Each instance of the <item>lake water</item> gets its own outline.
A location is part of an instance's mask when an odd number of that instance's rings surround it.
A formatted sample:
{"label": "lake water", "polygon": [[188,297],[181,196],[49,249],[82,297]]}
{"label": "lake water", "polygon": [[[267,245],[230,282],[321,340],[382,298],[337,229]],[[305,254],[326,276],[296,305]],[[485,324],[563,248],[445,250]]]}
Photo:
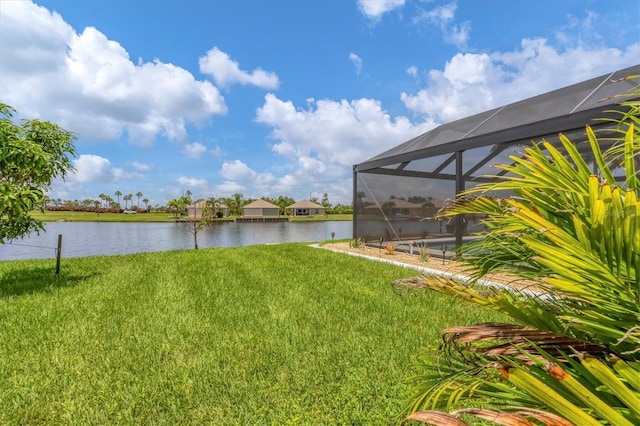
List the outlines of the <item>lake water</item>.
{"label": "lake water", "polygon": [[[181,223],[119,223],[97,222],[47,222],[45,226],[46,231],[4,244],[0,244],[0,260],[43,258],[55,258],[58,234],[62,234],[62,258],[102,255],[129,254],[133,253],[187,249],[194,249],[193,237],[186,225]],[[199,248],[216,247],[228,247],[291,242],[317,242],[331,239],[331,232],[335,233],[335,239],[352,238],[352,221],[321,221],[317,222],[240,223],[228,222],[218,223],[203,229],[197,234]]]}

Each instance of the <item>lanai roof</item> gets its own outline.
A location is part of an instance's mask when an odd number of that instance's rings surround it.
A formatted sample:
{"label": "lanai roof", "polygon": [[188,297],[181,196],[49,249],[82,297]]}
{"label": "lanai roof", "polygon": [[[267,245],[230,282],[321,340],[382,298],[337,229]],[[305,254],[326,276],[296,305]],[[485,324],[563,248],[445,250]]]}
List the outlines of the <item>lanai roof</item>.
{"label": "lanai roof", "polygon": [[[573,133],[583,134],[586,123],[595,128],[607,125],[593,120],[598,118],[615,117],[609,110],[616,109],[621,99],[616,96],[626,92],[635,86],[635,82],[624,78],[633,75],[640,75],[640,64],[630,67],[537,96],[497,108],[442,125],[354,166],[354,172],[360,172],[448,179],[439,172],[455,160],[455,152],[486,146],[494,145],[492,153],[477,164],[472,170],[480,167],[508,146],[516,144],[525,144],[545,138],[554,139],[559,133],[563,133],[571,139]],[[423,172],[403,170],[413,160],[436,156],[449,153],[452,155],[434,170]],[[473,177],[471,172],[465,178]]]}

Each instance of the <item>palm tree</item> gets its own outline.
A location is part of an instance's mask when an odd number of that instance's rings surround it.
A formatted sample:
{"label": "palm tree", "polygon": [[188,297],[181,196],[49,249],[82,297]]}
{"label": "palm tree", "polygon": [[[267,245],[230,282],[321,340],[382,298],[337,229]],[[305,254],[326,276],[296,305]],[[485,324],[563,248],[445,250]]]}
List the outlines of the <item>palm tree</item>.
{"label": "palm tree", "polygon": [[139,206],[140,198],[143,197],[143,193],[139,192],[136,193],[137,201],[137,208],[139,208]]}
{"label": "palm tree", "polygon": [[122,192],[120,190],[116,190],[114,194],[117,198],[117,200],[118,206],[120,203],[120,196],[122,196]]}
{"label": "palm tree", "polygon": [[[409,418],[432,424],[463,424],[460,415],[515,421],[530,418],[543,424],[640,425],[640,288],[637,278],[640,271],[640,179],[636,167],[640,152],[640,132],[634,124],[640,123],[640,101],[625,103],[631,109],[618,123],[619,138],[612,148],[602,153],[597,135],[587,126],[587,141],[594,164],[587,164],[575,144],[561,135],[561,149],[547,142],[527,148],[524,157],[511,157],[513,164],[498,166],[505,174],[498,183],[482,184],[463,195],[476,198],[458,200],[444,215],[469,214],[484,215],[487,229],[482,239],[464,246],[460,253],[462,260],[472,267],[474,281],[470,284],[450,278],[427,277],[423,283],[426,288],[453,295],[508,315],[516,324],[492,323],[443,329],[444,342],[441,361],[424,356],[421,373],[411,379],[414,395]],[[479,286],[480,279],[492,273],[507,273],[531,286],[524,291]],[[511,191],[515,197],[505,199],[487,196],[493,191]],[[480,404],[483,408],[460,408],[458,401],[465,401],[466,406]]]}
{"label": "palm tree", "polygon": [[128,201],[131,201],[133,197],[133,195],[132,194],[128,194],[123,197],[123,198],[125,201],[125,211],[128,207]]}
{"label": "palm tree", "polygon": [[104,193],[100,193],[102,194],[98,194],[100,195],[98,196],[101,201],[105,202],[106,200],[106,195]]}
{"label": "palm tree", "polygon": [[239,193],[234,193],[233,198],[235,203],[234,208],[235,206],[235,210],[234,214],[238,216],[240,216],[242,213],[243,195]]}
{"label": "palm tree", "polygon": [[145,198],[142,200],[145,205],[146,211],[150,210],[149,209],[149,200],[146,198]]}

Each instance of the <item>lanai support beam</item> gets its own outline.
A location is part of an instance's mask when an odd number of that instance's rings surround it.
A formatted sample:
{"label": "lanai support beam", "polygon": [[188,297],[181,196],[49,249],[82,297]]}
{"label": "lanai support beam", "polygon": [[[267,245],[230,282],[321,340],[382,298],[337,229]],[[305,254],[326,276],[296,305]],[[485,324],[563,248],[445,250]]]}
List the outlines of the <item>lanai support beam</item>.
{"label": "lanai support beam", "polygon": [[[456,178],[455,183],[456,199],[465,189],[465,182],[463,176],[463,151],[455,151],[455,160]],[[458,250],[462,245],[462,238],[464,230],[463,227],[463,215],[455,215],[455,249]]]}

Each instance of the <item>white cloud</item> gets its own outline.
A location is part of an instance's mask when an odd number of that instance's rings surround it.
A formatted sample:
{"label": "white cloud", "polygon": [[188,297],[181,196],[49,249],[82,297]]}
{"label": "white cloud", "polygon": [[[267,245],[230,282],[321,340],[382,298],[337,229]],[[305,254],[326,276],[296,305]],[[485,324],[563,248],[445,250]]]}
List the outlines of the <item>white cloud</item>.
{"label": "white cloud", "polygon": [[189,158],[198,159],[204,154],[207,150],[206,146],[198,142],[188,143],[183,146],[182,152],[186,154]]}
{"label": "white cloud", "polygon": [[78,33],[58,15],[29,1],[2,2],[0,10],[0,50],[3,56],[0,62],[0,91],[4,101],[28,117],[39,117],[53,121],[85,138],[97,140],[112,140],[126,133],[132,142],[150,145],[159,135],[173,139],[185,139],[187,123],[200,123],[217,114],[224,114],[227,110],[224,100],[217,88],[207,81],[198,81],[185,69],[159,61],[133,63],[124,47],[90,26]]}
{"label": "white cloud", "polygon": [[142,163],[137,161],[133,161],[132,163],[132,167],[137,170],[140,171],[147,171],[151,169],[151,166],[147,164]]}
{"label": "white cloud", "polygon": [[83,154],[73,161],[75,171],[68,174],[68,180],[72,182],[81,183],[100,182],[104,183],[117,181],[118,179],[130,177],[123,169],[112,167],[110,160],[101,156],[88,154]]}
{"label": "white cloud", "polygon": [[362,59],[356,54],[352,52],[349,55],[349,59],[351,60],[355,67],[356,73],[357,74],[359,75],[362,71]]}
{"label": "white cloud", "polygon": [[267,94],[264,105],[258,109],[256,121],[272,127],[271,137],[278,141],[272,148],[273,152],[290,159],[305,156],[313,156],[325,164],[335,164],[343,166],[350,166],[383,150],[391,147],[430,128],[432,124],[426,123],[415,126],[405,117],[392,117],[383,110],[379,101],[364,98],[350,101],[317,100],[307,105],[307,109],[296,108],[292,102],[280,100],[274,94]]}
{"label": "white cloud", "polygon": [[415,66],[411,66],[406,69],[406,73],[411,76],[413,77],[417,77],[418,75],[418,68]]}
{"label": "white cloud", "polygon": [[236,182],[242,185],[248,186],[249,185],[261,188],[273,184],[276,179],[271,173],[259,173],[255,171],[243,162],[237,159],[233,161],[225,161],[220,170],[220,175],[226,180]]}
{"label": "white cloud", "polygon": [[405,4],[405,0],[358,0],[358,6],[361,12],[371,20],[376,21],[380,19],[384,14],[401,7]]}
{"label": "white cloud", "polygon": [[247,187],[236,182],[230,181],[226,181],[222,183],[217,185],[216,186],[216,192],[225,196],[230,196],[236,193],[243,193],[247,188]]}
{"label": "white cloud", "polygon": [[259,68],[253,71],[249,72],[241,70],[238,63],[230,58],[228,54],[222,51],[218,47],[214,47],[204,56],[199,59],[200,71],[205,74],[211,75],[216,82],[221,86],[226,87],[236,83],[244,85],[253,85],[267,89],[277,89],[280,83],[276,74],[271,72],[267,72]]}
{"label": "white cloud", "polygon": [[177,180],[178,184],[182,187],[184,187],[192,189],[196,189],[202,191],[206,191],[207,187],[208,187],[208,183],[206,179],[199,179],[197,178],[180,176]]}
{"label": "white cloud", "polygon": [[402,93],[401,99],[409,110],[441,123],[450,121],[533,96],[635,64],[640,56],[640,42],[630,46],[625,50],[602,47],[588,48],[578,47],[561,51],[549,45],[545,39],[524,39],[519,50],[509,52],[457,54],[448,61],[443,70],[430,70],[429,81],[426,87],[414,94]]}
{"label": "white cloud", "polygon": [[227,162],[229,161],[224,162],[221,168],[220,173],[225,179],[234,181],[249,182],[254,179],[257,175],[257,173],[250,169],[246,164],[239,160],[233,160],[235,161]]}
{"label": "white cloud", "polygon": [[321,193],[328,191],[338,199],[346,202],[350,200],[351,184],[351,166],[419,134],[433,127],[433,123],[427,122],[414,125],[405,117],[391,117],[382,107],[379,101],[365,98],[348,101],[318,100],[308,99],[305,108],[298,108],[292,102],[279,99],[274,94],[268,94],[262,107],[258,109],[256,121],[272,128],[270,136],[276,141],[272,147],[272,151],[283,159],[287,169],[285,175],[275,179],[270,188],[272,194],[292,194],[313,191]]}
{"label": "white cloud", "polygon": [[445,5],[436,7],[430,10],[424,10],[413,19],[414,23],[418,24],[425,22],[434,25],[440,29],[445,42],[456,45],[460,48],[464,48],[470,36],[471,24],[467,21],[457,24],[454,23],[457,5],[454,1]]}

